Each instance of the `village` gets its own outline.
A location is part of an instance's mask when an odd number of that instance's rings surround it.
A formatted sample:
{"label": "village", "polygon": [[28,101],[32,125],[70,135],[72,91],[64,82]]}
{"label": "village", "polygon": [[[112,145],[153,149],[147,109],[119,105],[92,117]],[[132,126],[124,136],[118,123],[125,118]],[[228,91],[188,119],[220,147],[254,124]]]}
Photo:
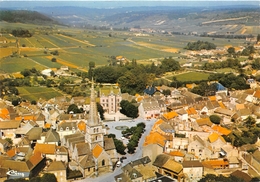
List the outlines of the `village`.
{"label": "village", "polygon": [[[58,29],[48,33],[37,28],[33,37],[14,38],[11,34],[0,34],[0,46],[7,49],[1,60],[0,127],[0,181],[7,182],[27,181],[74,182],[173,182],[196,182],[209,180],[247,182],[260,181],[260,51],[260,34],[253,36],[240,35],[241,39],[234,37],[232,32],[224,31],[224,37],[211,31],[207,33],[186,32],[172,31],[174,32],[159,31],[163,36],[151,28],[131,28],[128,33],[106,31],[100,32],[80,30],[75,37],[73,30],[61,33]],[[129,53],[118,50],[115,53],[108,48],[118,49],[127,45],[126,50],[137,47],[142,58],[130,60],[129,55],[139,56],[135,48]],[[179,48],[172,47],[173,40],[177,42]],[[180,75],[186,75],[186,79],[180,80]],[[219,46],[212,45],[208,40],[215,42]],[[98,41],[94,45],[87,40]],[[49,100],[44,95],[53,95]],[[161,20],[156,23],[160,25],[165,22]],[[158,46],[163,40],[166,45]],[[181,17],[175,21],[185,21]],[[196,81],[191,77],[199,77]],[[29,40],[34,41],[34,46]],[[203,24],[213,23],[209,21]]]}
{"label": "village", "polygon": [[[179,181],[198,181],[208,174],[219,174],[232,175],[242,178],[247,181],[259,176],[260,160],[260,141],[258,137],[255,144],[250,144],[239,147],[234,146],[235,141],[226,141],[227,136],[234,130],[240,131],[240,127],[246,125],[249,117],[256,121],[251,123],[254,128],[259,122],[260,110],[258,105],[260,100],[260,90],[258,90],[258,82],[250,82],[251,89],[236,91],[229,91],[220,84],[214,96],[205,97],[192,93],[186,88],[176,88],[164,86],[144,89],[144,95],[132,96],[126,93],[121,93],[119,87],[115,86],[106,94],[100,90],[100,103],[106,112],[106,116],[115,122],[128,119],[118,115],[121,101],[136,99],[138,103],[139,117],[146,123],[150,123],[151,127],[144,139],[141,149],[142,157],[121,166],[123,172],[114,177],[114,181],[155,181],[162,178]],[[59,181],[69,181],[66,170],[81,171],[82,178],[94,179],[107,173],[112,173],[116,167],[121,155],[117,153],[112,138],[108,138],[109,128],[100,120],[96,105],[96,94],[92,83],[90,103],[86,105],[86,97],[73,97],[69,100],[64,97],[58,97],[45,101],[40,99],[35,106],[29,102],[23,102],[14,107],[9,101],[1,100],[1,120],[0,124],[1,134],[0,144],[1,154],[0,158],[1,180],[19,178],[29,178],[44,173],[53,173]],[[80,114],[66,113],[67,108],[71,103],[83,108],[85,112]],[[217,115],[220,119],[220,123],[212,123],[211,115]],[[161,92],[166,89],[171,89],[171,94],[166,97]]]}

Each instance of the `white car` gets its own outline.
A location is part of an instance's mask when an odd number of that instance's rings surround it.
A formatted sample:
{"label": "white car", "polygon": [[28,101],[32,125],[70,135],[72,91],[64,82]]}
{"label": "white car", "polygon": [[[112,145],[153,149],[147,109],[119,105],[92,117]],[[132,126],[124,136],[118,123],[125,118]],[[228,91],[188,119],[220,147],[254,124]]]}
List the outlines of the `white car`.
{"label": "white car", "polygon": [[121,164],[120,160],[119,160],[116,165],[116,167],[120,167],[121,165]]}

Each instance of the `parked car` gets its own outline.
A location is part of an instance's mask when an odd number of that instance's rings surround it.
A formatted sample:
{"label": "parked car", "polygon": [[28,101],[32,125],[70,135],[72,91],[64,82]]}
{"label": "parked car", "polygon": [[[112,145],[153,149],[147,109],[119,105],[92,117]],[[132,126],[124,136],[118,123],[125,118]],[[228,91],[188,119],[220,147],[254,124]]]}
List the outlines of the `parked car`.
{"label": "parked car", "polygon": [[121,165],[121,161],[119,160],[116,165],[116,167],[120,167]]}
{"label": "parked car", "polygon": [[128,158],[124,156],[123,155],[120,159],[121,162],[126,159]]}

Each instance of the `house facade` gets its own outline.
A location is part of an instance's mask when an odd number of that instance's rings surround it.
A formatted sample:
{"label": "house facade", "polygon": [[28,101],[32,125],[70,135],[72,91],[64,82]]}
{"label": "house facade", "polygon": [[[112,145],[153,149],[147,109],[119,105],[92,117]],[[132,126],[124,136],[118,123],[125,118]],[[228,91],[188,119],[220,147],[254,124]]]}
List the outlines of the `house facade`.
{"label": "house facade", "polygon": [[99,93],[100,95],[100,103],[104,110],[105,111],[109,114],[113,114],[120,110],[120,102],[122,101],[122,97],[120,89],[113,89],[111,88],[110,92],[108,92],[105,90],[100,89]]}

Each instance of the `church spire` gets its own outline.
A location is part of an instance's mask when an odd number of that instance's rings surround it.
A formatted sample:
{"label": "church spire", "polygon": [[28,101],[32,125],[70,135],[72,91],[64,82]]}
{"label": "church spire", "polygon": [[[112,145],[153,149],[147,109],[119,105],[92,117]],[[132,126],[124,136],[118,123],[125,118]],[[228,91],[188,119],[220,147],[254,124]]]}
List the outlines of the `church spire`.
{"label": "church spire", "polygon": [[94,82],[92,77],[91,95],[90,98],[90,108],[88,121],[88,125],[94,126],[99,124],[99,118],[96,102],[95,92],[94,87]]}

